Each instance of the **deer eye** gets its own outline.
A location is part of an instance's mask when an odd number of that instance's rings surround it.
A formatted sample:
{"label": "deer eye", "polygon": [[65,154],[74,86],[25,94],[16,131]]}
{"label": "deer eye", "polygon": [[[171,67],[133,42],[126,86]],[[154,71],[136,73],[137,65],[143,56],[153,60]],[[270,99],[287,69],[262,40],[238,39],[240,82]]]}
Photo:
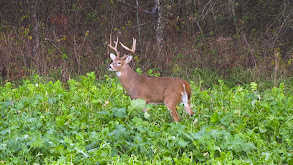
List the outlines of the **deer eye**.
{"label": "deer eye", "polygon": [[117,64],[120,65],[121,65],[121,61],[118,61]]}

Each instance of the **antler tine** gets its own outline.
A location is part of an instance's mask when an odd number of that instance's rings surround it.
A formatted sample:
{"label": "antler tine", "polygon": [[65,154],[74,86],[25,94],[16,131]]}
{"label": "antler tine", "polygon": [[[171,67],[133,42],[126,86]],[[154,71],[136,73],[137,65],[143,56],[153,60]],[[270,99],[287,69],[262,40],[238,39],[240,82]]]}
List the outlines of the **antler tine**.
{"label": "antler tine", "polygon": [[136,39],[133,38],[133,44],[131,49],[127,47],[120,42],[121,46],[125,49],[131,52],[131,53],[135,53],[136,47]]}
{"label": "antler tine", "polygon": [[111,34],[110,36],[110,44],[109,42],[108,47],[116,52],[117,57],[121,56],[120,55],[119,51],[117,49],[118,42],[118,38],[117,36],[117,41],[114,41],[115,45],[113,48],[112,43]]}

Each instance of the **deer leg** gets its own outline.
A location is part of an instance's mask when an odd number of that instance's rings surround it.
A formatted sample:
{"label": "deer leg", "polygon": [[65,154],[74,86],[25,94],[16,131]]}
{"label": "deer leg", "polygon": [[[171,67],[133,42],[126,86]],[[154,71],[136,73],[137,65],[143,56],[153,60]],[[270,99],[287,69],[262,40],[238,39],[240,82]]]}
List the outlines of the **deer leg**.
{"label": "deer leg", "polygon": [[173,119],[175,122],[180,121],[180,117],[177,112],[176,109],[176,105],[178,105],[174,102],[170,100],[166,100],[168,101],[165,101],[165,105],[166,105],[169,111],[173,118]]}

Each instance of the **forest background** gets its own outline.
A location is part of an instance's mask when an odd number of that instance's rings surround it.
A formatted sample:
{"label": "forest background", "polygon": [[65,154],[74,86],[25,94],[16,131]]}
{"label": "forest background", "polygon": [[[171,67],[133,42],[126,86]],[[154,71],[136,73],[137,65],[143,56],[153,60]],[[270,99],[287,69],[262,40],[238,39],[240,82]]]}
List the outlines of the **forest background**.
{"label": "forest background", "polygon": [[0,1],[0,67],[1,83],[16,80],[38,74],[49,78],[58,79],[64,82],[78,75],[84,75],[88,72],[94,71],[99,79],[108,73],[106,67],[110,62],[107,46],[111,34],[113,38],[119,37],[120,41],[129,46],[132,44],[132,38],[138,39],[137,50],[132,66],[142,72],[151,75],[176,76],[184,77],[190,80],[201,80],[205,77],[219,77],[233,81],[235,84],[261,80],[269,80],[273,85],[286,78],[290,78],[293,68],[292,64],[293,56],[293,2],[289,0],[184,0],[156,0],[152,1],[140,0],[53,0],[46,1],[35,0],[12,0],[8,1]]}
{"label": "forest background", "polygon": [[[293,0],[126,0],[0,0],[0,164],[182,164],[293,164],[293,73]],[[108,45],[111,35],[113,40],[117,38],[128,47],[132,45],[132,38],[137,38],[137,50],[133,60],[130,64],[138,73],[154,76],[179,76],[190,82],[192,90],[191,102],[195,115],[189,116],[184,110],[182,106],[178,106],[178,112],[181,118],[181,122],[172,122],[172,118],[165,105],[146,105],[144,100],[131,100],[113,72],[106,70],[110,62]],[[148,112],[140,111],[145,107],[149,108]],[[121,53],[128,53],[120,47]]]}

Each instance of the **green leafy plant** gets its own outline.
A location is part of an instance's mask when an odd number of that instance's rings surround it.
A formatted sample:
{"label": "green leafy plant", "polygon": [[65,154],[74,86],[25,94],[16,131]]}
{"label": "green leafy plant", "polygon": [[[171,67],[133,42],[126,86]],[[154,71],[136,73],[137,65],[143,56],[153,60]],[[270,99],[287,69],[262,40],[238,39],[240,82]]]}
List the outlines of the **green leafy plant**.
{"label": "green leafy plant", "polygon": [[[229,87],[220,79],[212,88],[204,90],[192,82],[192,103],[196,114],[190,117],[182,115],[182,120],[176,123],[168,121],[172,120],[166,107],[158,105],[154,106],[147,105],[143,99],[131,100],[119,83],[118,79],[105,76],[104,80],[96,80],[95,73],[88,73],[87,76],[82,76],[77,79],[71,79],[65,85],[58,81],[54,82],[44,82],[42,78],[36,75],[32,80],[24,80],[22,84],[17,87],[9,82],[0,87],[0,162],[6,164],[141,164],[208,164],[292,164],[293,139],[292,124],[293,94],[287,91],[285,84],[262,91],[256,92],[258,87],[254,83],[244,86]],[[183,108],[178,109],[179,114],[185,114]],[[148,108],[149,112],[142,112],[144,108]]]}

